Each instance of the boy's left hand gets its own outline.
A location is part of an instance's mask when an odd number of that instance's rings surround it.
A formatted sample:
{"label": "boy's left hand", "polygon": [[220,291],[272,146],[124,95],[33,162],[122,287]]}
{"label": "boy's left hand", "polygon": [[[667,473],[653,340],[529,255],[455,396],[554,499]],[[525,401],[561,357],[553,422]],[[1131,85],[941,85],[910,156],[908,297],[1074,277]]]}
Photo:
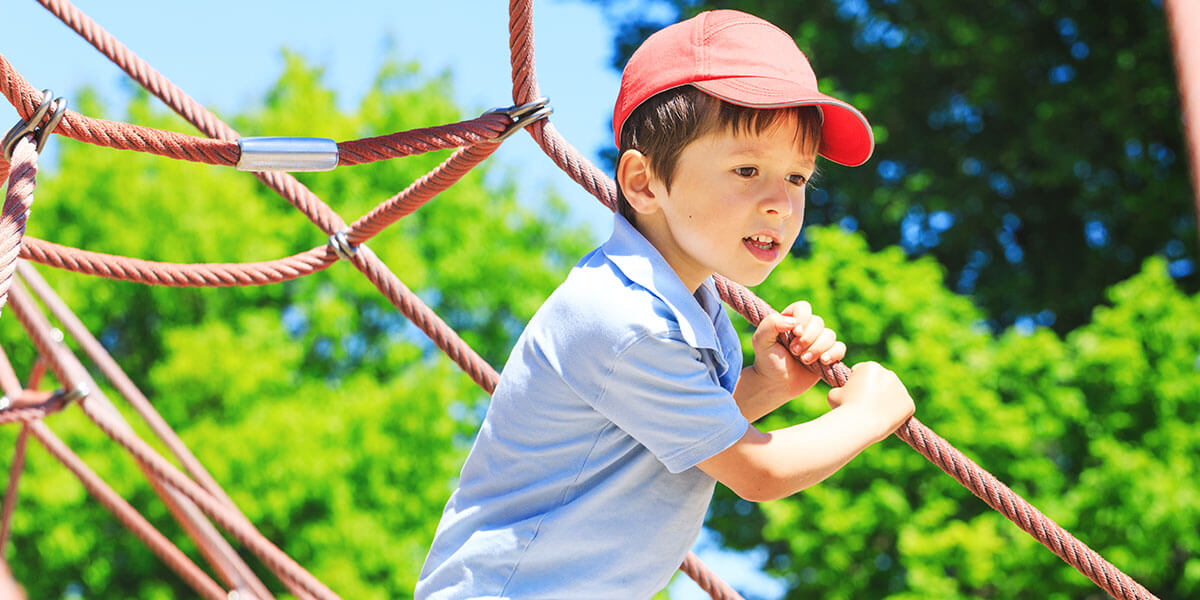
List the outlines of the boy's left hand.
{"label": "boy's left hand", "polygon": [[[842,360],[847,352],[845,344],[837,340],[834,332],[826,327],[822,318],[812,314],[812,306],[804,300],[788,305],[782,312],[769,315],[761,321],[752,338],[752,345],[756,356],[753,368],[760,376],[776,385],[790,399],[811,388],[821,376],[799,363],[810,365],[817,361],[828,366]],[[786,348],[778,339],[780,335],[789,332],[793,334],[790,348]]]}

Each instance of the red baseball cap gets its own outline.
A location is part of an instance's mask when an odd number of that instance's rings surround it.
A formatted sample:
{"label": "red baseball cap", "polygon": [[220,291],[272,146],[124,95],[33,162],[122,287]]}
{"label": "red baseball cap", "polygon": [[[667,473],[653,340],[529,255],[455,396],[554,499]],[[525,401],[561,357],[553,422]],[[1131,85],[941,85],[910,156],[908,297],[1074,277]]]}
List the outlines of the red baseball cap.
{"label": "red baseball cap", "polygon": [[823,116],[821,144],[818,153],[831,161],[848,166],[858,166],[870,159],[874,146],[872,130],[863,114],[848,103],[819,92],[816,77],[806,57],[787,33],[763,19],[735,10],[713,10],[671,25],[651,35],[633,54],[625,67],[613,117],[614,136],[618,145],[622,124],[636,107],[657,93],[683,85],[691,85],[710,95],[730,103],[749,107],[772,108],[805,105],[818,105]]}

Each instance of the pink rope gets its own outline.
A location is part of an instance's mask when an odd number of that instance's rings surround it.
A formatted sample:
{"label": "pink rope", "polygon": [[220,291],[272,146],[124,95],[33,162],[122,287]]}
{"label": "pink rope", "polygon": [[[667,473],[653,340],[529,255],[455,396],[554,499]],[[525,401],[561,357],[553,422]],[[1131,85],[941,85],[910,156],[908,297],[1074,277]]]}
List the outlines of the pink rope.
{"label": "pink rope", "polygon": [[191,264],[159,262],[95,252],[64,246],[32,237],[26,237],[21,253],[22,258],[58,268],[117,280],[132,281],[146,284],[180,287],[210,287],[262,285],[292,280],[327,268],[338,260],[337,256],[326,244],[292,256],[270,261],[245,263],[203,263]]}
{"label": "pink rope", "polygon": [[11,304],[15,315],[61,384],[68,389],[88,388],[92,392],[78,403],[85,413],[101,430],[128,450],[149,473],[183,495],[250,549],[286,583],[294,583],[310,596],[323,600],[336,599],[336,595],[259,533],[241,513],[230,508],[183,474],[148,445],[124,422],[78,361],[65,346],[53,339],[49,322],[35,307],[32,299],[20,285],[12,287]]}
{"label": "pink rope", "polygon": [[[150,428],[178,459],[188,473],[207,491],[231,509],[237,511],[237,507],[156,410],[102,346],[31,265],[21,262],[18,266],[18,274],[67,331],[79,344],[110,382],[143,418]],[[249,588],[256,599],[269,600],[274,597],[253,572],[195,507],[192,503],[173,490],[165,488],[151,476],[150,482],[169,509],[208,560],[218,571],[222,579],[236,588]],[[45,365],[44,360],[39,360],[39,365]]]}
{"label": "pink rope", "polygon": [[455,183],[498,148],[497,143],[485,143],[460,149],[440,165],[402,191],[378,206],[369,213],[352,224],[347,234],[347,241],[352,245],[357,246],[375,235],[396,221],[412,213],[425,203]]}
{"label": "pink rope", "polygon": [[360,246],[352,257],[352,261],[396,308],[423,331],[431,340],[482,388],[490,394],[494,391],[499,376],[495,369],[479,355],[448,325],[401,282],[367,246]]}
{"label": "pink rope", "polygon": [[0,218],[0,310],[5,305],[25,229],[25,224],[33,198],[34,189],[36,185],[37,161],[38,154],[35,145],[27,135],[16,144],[13,154],[14,162],[8,177],[8,183],[5,200]]}
{"label": "pink rope", "polygon": [[[1154,596],[1030,505],[948,443],[915,419],[911,419],[896,434],[905,441],[1054,552],[1114,597],[1125,599],[1146,599]],[[519,103],[539,96],[534,62],[531,0],[510,0],[510,47],[512,54],[514,100]],[[538,122],[527,128],[547,155],[610,209],[614,208],[615,184],[605,174],[595,175],[596,168],[573,149],[561,143],[552,126]],[[723,299],[756,326],[772,309],[743,286],[718,277],[717,286]],[[832,386],[844,385],[850,369],[840,363],[820,368],[822,379]]]}
{"label": "pink rope", "polygon": [[130,505],[114,491],[63,443],[40,420],[27,425],[33,434],[51,454],[68,468],[83,484],[88,491],[107,508],[173,570],[186,582],[206,598],[213,600],[228,600],[224,590],[156,529]]}
{"label": "pink rope", "polygon": [[13,459],[10,469],[9,479],[3,502],[3,513],[0,519],[0,559],[4,559],[11,531],[11,518],[17,502],[19,480],[24,470],[26,449],[29,431],[29,427],[26,423],[21,429],[16,442]]}
{"label": "pink rope", "polygon": [[1200,123],[1200,57],[1200,4],[1192,0],[1166,0],[1164,7],[1167,16],[1174,53],[1186,142],[1190,157],[1189,168],[1196,211],[1197,227],[1200,232]]}
{"label": "pink rope", "polygon": [[[1142,588],[1085,547],[1086,553],[1064,540],[1070,535],[1048,528],[1041,514],[1005,495],[999,482],[993,482],[971,468],[974,464],[913,419],[897,434],[966,485],[979,481],[982,488],[971,490],[1020,525],[1103,588],[1119,598],[1153,598]],[[471,357],[478,358],[464,343],[364,247],[355,256],[354,262],[402,311],[421,327],[485,389],[494,387],[495,373],[486,363],[478,364]],[[612,209],[615,196],[613,182],[560,137],[551,124],[542,121],[529,126],[530,133],[547,154],[576,181]],[[524,104],[538,97],[532,40],[532,14],[529,0],[512,0],[510,7],[510,48],[512,56],[515,103]],[[121,46],[110,45],[106,34],[65,2],[40,1],[75,28],[86,30],[85,37],[120,64],[139,81],[151,80],[148,87],[156,85],[157,72],[139,70],[143,63]],[[259,175],[328,233],[341,231],[345,224],[322,202],[292,178]],[[719,279],[722,297],[756,324],[771,309],[739,285]],[[15,73],[0,56],[0,81],[19,112],[27,116],[32,110],[33,91],[28,85],[9,95]],[[172,96],[169,82],[155,93],[179,111],[203,115],[208,111],[195,110],[191,98]],[[847,369],[841,364],[823,371],[822,377],[833,386],[844,383]],[[197,115],[201,128],[212,127],[216,135],[233,132],[223,125],[219,127]],[[61,127],[68,132],[78,124],[70,112]],[[699,581],[707,576],[701,566],[688,572]],[[126,135],[120,126],[104,135]],[[1051,531],[1051,535],[1043,539],[1035,532]]]}

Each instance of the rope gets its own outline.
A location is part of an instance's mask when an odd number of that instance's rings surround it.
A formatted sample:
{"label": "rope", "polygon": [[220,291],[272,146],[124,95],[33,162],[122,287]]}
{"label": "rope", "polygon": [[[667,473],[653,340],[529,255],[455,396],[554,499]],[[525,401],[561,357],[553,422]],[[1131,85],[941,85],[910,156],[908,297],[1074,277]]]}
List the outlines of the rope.
{"label": "rope", "polygon": [[740,594],[721,579],[698,558],[694,553],[689,551],[679,569],[695,581],[700,588],[710,595],[713,600],[745,600]]}
{"label": "rope", "polygon": [[[236,166],[240,155],[236,132],[225,127],[215,130],[230,136],[224,139],[207,139],[169,131],[90,117],[68,110],[55,132],[83,142],[105,147],[143,152],[171,158],[222,166]],[[355,165],[485,142],[503,133],[513,121],[506,116],[496,112],[456,123],[416,129],[338,143],[340,165]],[[29,118],[42,100],[40,94],[0,54],[0,89],[23,118]],[[206,111],[204,115],[197,114],[195,101],[185,95],[181,97],[170,96],[166,98],[185,103],[173,108],[187,119],[190,114],[201,125],[217,118]],[[129,52],[125,59],[138,61],[133,67],[145,65]]]}
{"label": "rope", "polygon": [[0,311],[5,304],[25,230],[25,225],[33,198],[34,189],[36,185],[37,161],[38,154],[35,145],[28,135],[16,143],[13,155],[13,166],[8,176],[8,184],[3,208],[0,214]]}
{"label": "rope", "polygon": [[[230,509],[182,473],[147,444],[122,420],[120,414],[104,396],[83,367],[64,345],[52,338],[50,323],[36,308],[33,300],[21,285],[13,285],[11,297],[13,312],[62,386],[72,389],[84,388],[95,390],[78,402],[86,415],[103,431],[133,454],[147,474],[162,481],[181,494],[220,524],[253,552],[287,584],[294,583],[311,595],[322,600],[337,598],[334,594],[258,532],[240,512]],[[172,502],[171,495],[163,496],[164,502]]]}
{"label": "rope", "polygon": [[327,268],[338,260],[337,256],[326,244],[292,256],[270,261],[243,263],[203,263],[191,264],[150,261],[136,258],[113,255],[64,246],[29,236],[21,250],[20,257],[58,268],[117,280],[138,282],[143,284],[179,287],[221,287],[271,284],[295,279]]}
{"label": "rope", "polygon": [[17,501],[18,487],[19,480],[24,470],[26,449],[29,430],[28,424],[22,426],[15,445],[14,455],[10,470],[9,479],[3,502],[3,513],[0,519],[0,559],[4,559],[11,531],[11,518]]}
{"label": "rope", "polygon": [[460,149],[445,161],[402,191],[378,206],[369,213],[352,224],[347,235],[347,242],[355,246],[361,244],[398,220],[408,215],[456,182],[474,167],[493,153],[500,145],[493,143],[485,143]]}
{"label": "rope", "polygon": [[[98,341],[29,263],[19,262],[18,275],[84,350],[118,392],[133,406],[150,428],[177,458],[191,477],[207,491],[232,510],[241,512],[213,478]],[[150,481],[173,514],[197,545],[208,561],[216,567],[222,579],[238,588],[250,588],[255,599],[268,600],[274,597],[228,543],[197,510],[193,504],[173,490],[164,489],[152,476]],[[39,360],[38,365],[45,365],[44,361]]]}
{"label": "rope", "polygon": [[114,491],[40,421],[35,421],[27,426],[46,449],[78,478],[89,492],[107,508],[129,529],[186,582],[210,600],[228,600],[225,591],[154,527],[145,518]]}
{"label": "rope", "polygon": [[[913,417],[896,432],[898,436],[1028,533],[1113,596],[1122,599],[1147,599],[1156,597],[1068,533]],[[518,102],[539,95],[532,46],[533,41],[531,0],[510,0],[510,46],[512,53],[514,100]],[[605,184],[590,185],[590,170],[595,168],[581,156],[562,156],[561,153],[575,153],[558,143],[558,135],[549,124],[535,123],[527,129],[551,158],[578,181],[572,168],[589,174],[588,183],[579,182],[611,210],[616,184],[602,174]],[[772,309],[745,287],[717,276],[715,280],[722,299],[756,326]],[[817,369],[826,383],[835,387],[845,385],[850,369],[840,363],[826,367],[819,364],[806,366]]]}
{"label": "rope", "polygon": [[411,130],[387,135],[339,143],[339,165],[354,165],[450,148],[469,146],[485,142],[503,133],[512,122],[507,116],[497,113],[488,113],[474,119],[452,124]]}
{"label": "rope", "polygon": [[457,332],[447,324],[400,281],[368,247],[360,246],[351,261],[377,288],[403,314],[418,327],[478,385],[490,395],[495,389],[499,376],[495,369],[458,336]]}
{"label": "rope", "polygon": [[[402,284],[361,242],[416,208],[466,172],[469,152],[458,152],[443,165],[361,219],[346,240],[360,244],[350,259],[384,294],[485,390],[492,391],[497,375],[459,336]],[[896,434],[1114,596],[1121,598],[1154,598],[1141,587],[1039,512],[913,418]],[[79,402],[98,425],[153,470],[230,530],[269,564],[280,567],[316,597],[333,597],[331,592],[287,558],[241,518],[229,516],[222,504],[176,471],[135,436],[129,439],[100,413],[89,409],[88,399]],[[230,140],[236,133],[121,45],[66,1],[38,0],[189,121],[210,136]],[[68,112],[59,128],[67,135],[95,143],[217,164],[232,164],[228,142],[212,141],[120,123],[109,122]],[[537,143],[568,175],[611,209],[615,206],[615,184],[568,143],[546,121],[538,121],[527,127]],[[396,156],[439,144],[481,143],[476,131],[454,131],[452,126],[419,130],[417,142],[398,134],[343,143],[347,150],[346,165]],[[514,101],[522,105],[539,97],[534,60],[531,0],[510,0],[510,27]],[[346,225],[329,207],[290,175],[273,173],[257,175],[330,235],[344,231]],[[217,268],[222,266],[239,272],[248,265],[275,265],[299,257],[324,260],[333,250],[323,247],[287,259],[237,265],[183,265],[207,270],[207,279],[169,272],[182,266],[157,263],[143,274],[134,268],[136,280],[201,281],[203,285],[236,280],[237,274]],[[717,277],[721,297],[755,325],[772,309],[744,287]],[[0,55],[0,88],[24,117],[33,112],[35,92]],[[684,570],[715,597],[726,587],[690,554]],[[840,364],[821,369],[822,378],[831,385],[844,385],[849,369]],[[96,264],[112,273],[126,272],[120,260],[137,260],[103,254]],[[60,247],[41,253],[47,262],[71,263]],[[16,252],[0,271],[0,292],[10,281]],[[68,370],[53,357],[50,364],[61,381],[76,381]],[[18,165],[9,182],[26,177],[24,156],[13,156]],[[282,276],[276,271],[259,277],[261,281],[300,272],[298,267]],[[23,210],[8,219],[23,231]],[[17,210],[6,200],[5,217]],[[320,268],[300,260],[312,272]],[[43,355],[56,357],[52,349]]]}
{"label": "rope", "polygon": [[1166,0],[1164,7],[1168,21],[1175,62],[1186,143],[1190,157],[1189,165],[1197,222],[1197,230],[1200,231],[1200,124],[1200,70],[1200,36],[1197,32],[1197,26],[1200,22],[1200,6],[1189,0]]}

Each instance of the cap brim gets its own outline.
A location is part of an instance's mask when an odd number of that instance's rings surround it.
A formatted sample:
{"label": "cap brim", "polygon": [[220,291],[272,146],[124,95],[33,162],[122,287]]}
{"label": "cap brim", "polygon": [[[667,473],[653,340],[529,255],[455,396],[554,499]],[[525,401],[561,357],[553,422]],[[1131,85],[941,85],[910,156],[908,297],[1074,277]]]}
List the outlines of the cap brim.
{"label": "cap brim", "polygon": [[819,154],[832,161],[847,166],[858,166],[866,162],[873,153],[874,145],[873,133],[865,116],[849,104],[792,81],[763,77],[740,77],[691,82],[692,85],[711,95],[733,104],[757,108],[777,108],[812,105],[820,107],[823,115],[822,133]]}

